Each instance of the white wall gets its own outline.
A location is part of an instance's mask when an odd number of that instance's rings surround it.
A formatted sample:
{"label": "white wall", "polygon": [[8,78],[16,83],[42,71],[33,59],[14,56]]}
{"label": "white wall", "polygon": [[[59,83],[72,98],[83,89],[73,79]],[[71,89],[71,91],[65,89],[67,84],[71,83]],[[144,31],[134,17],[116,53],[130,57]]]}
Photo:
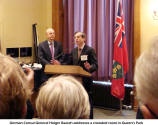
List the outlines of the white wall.
{"label": "white wall", "polygon": [[142,52],[148,48],[150,41],[152,38],[153,37],[157,35],[158,35],[158,20],[154,20],[153,15],[153,10],[154,8],[158,9],[158,0],[141,0],[140,13],[141,18],[140,16],[141,24],[140,22],[141,26],[141,41],[140,45],[141,49],[140,47],[141,52]]}

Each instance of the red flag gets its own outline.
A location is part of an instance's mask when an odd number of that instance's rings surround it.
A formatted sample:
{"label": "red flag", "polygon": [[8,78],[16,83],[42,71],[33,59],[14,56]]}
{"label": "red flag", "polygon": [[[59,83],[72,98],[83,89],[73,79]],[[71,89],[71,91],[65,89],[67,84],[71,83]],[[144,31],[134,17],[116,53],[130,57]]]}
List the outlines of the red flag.
{"label": "red flag", "polygon": [[113,64],[112,79],[111,94],[116,97],[123,100],[125,92],[124,83],[124,76],[126,73],[128,69],[128,56],[126,42],[125,33],[125,29],[123,16],[123,12],[122,7],[120,2],[119,0],[118,6],[118,10],[116,19],[115,36],[114,44],[113,57]]}

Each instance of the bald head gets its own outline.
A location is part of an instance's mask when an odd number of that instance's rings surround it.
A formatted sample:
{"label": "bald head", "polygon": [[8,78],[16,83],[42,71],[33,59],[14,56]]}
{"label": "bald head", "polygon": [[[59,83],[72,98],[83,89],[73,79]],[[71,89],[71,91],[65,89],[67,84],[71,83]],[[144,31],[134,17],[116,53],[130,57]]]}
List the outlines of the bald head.
{"label": "bald head", "polygon": [[46,37],[49,42],[53,42],[55,38],[55,32],[53,28],[48,28],[46,31]]}

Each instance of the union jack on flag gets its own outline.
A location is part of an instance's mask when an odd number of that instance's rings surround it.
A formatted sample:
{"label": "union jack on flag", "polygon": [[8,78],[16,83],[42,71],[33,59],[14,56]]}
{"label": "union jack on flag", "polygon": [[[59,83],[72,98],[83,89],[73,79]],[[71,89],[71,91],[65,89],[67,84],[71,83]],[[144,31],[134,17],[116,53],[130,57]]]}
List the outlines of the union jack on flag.
{"label": "union jack on flag", "polygon": [[125,90],[124,85],[124,76],[127,72],[128,68],[128,55],[126,43],[125,33],[125,29],[123,16],[123,12],[122,7],[120,2],[119,0],[118,7],[117,15],[116,19],[115,36],[114,42],[113,57],[112,81],[111,92],[112,95],[122,100],[124,97]]}

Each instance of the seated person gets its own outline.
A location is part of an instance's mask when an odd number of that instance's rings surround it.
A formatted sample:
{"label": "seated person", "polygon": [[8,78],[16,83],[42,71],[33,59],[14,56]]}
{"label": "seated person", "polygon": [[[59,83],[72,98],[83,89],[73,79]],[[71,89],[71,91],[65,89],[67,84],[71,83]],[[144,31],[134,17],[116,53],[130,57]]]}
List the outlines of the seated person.
{"label": "seated person", "polygon": [[16,63],[14,59],[8,56],[3,56],[5,55],[0,54],[0,118],[3,119],[14,119],[25,118],[27,113],[27,101],[29,98],[32,92],[33,84],[33,76],[34,74],[32,70],[28,68],[25,69],[27,73],[27,76],[22,69],[19,64]]}
{"label": "seated person", "polygon": [[158,63],[158,37],[154,39],[153,38],[153,42],[151,45],[148,50],[141,54],[136,63],[134,78],[136,85],[136,90],[137,96],[140,106],[140,110],[142,111],[144,118],[153,119],[151,118],[155,119],[158,118],[158,106],[157,108],[158,100]]}
{"label": "seated person", "polygon": [[74,77],[61,75],[57,77],[51,78],[40,88],[39,94],[36,100],[36,108],[39,118],[46,119],[88,119],[90,114],[89,115],[90,109],[89,98],[87,93],[80,82],[75,79]]}

